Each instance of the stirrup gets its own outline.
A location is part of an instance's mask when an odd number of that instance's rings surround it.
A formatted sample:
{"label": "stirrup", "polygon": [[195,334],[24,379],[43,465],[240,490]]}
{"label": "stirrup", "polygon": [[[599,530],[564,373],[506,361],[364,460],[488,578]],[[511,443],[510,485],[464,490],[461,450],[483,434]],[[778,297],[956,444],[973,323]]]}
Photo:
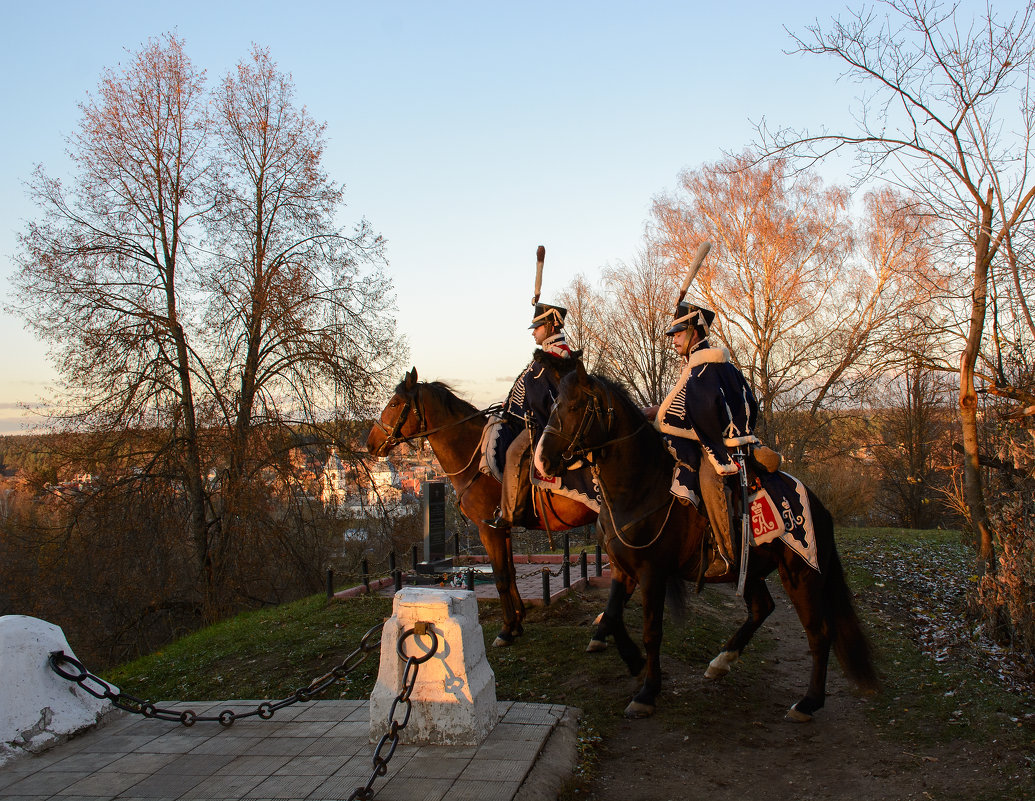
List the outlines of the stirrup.
{"label": "stirrup", "polygon": [[498,531],[510,528],[512,524],[502,516],[502,510],[498,507],[496,508],[494,518],[482,520],[483,523],[492,528]]}
{"label": "stirrup", "polygon": [[717,554],[707,569],[704,575],[705,578],[720,578],[734,573],[734,565],[726,562],[721,555]]}

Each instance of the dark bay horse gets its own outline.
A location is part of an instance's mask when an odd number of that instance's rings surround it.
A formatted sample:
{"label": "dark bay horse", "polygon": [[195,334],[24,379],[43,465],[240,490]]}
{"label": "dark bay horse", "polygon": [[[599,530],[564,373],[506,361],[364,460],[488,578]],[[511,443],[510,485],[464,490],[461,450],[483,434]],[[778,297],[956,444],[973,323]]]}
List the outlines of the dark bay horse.
{"label": "dark bay horse", "polygon": [[[516,585],[511,536],[486,525],[486,521],[492,519],[501,497],[501,484],[494,478],[480,471],[480,443],[488,414],[455,395],[449,387],[439,382],[418,382],[417,371],[414,367],[400,383],[368,436],[367,447],[371,454],[382,457],[398,444],[426,437],[440,465],[453,485],[461,512],[477,526],[480,538],[490,560],[503,614],[503,626],[493,644],[497,646],[510,645],[523,631],[524,605]],[[536,527],[553,532],[566,530],[591,523],[596,519],[596,513],[573,500],[535,488],[532,505],[538,518]]]}
{"label": "dark bay horse", "polygon": [[[645,665],[639,649],[626,632],[621,615],[630,593],[639,583],[643,602],[643,641],[646,654],[645,682],[626,710],[628,717],[651,715],[661,686],[660,649],[666,592],[680,593],[683,580],[696,580],[700,574],[706,518],[691,507],[682,507],[669,492],[674,461],[662,438],[622,388],[607,380],[588,375],[581,364],[561,382],[560,393],[540,443],[539,460],[547,475],[556,475],[573,457],[590,457],[603,501],[598,526],[611,561],[618,571],[598,633],[614,633],[619,652],[634,676]],[[787,712],[789,719],[804,721],[824,705],[829,652],[832,646],[846,676],[865,690],[876,690],[877,680],[869,646],[857,618],[834,541],[832,517],[809,489],[820,569],[816,571],[779,539],[751,549],[744,598],[749,616],[707,668],[708,679],[726,674],[775,605],[764,578],[777,569],[806,633],[813,660],[807,692]]]}

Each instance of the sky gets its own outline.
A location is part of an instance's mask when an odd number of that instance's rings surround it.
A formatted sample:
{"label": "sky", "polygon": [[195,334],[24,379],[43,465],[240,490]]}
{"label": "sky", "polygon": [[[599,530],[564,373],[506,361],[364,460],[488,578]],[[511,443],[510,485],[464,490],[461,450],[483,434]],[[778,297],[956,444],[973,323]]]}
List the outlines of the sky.
{"label": "sky", "polygon": [[[595,283],[603,267],[634,260],[654,196],[674,190],[681,169],[696,168],[749,147],[761,118],[779,125],[845,128],[858,87],[840,80],[835,62],[791,54],[790,31],[828,21],[844,7],[830,2],[562,2],[306,2],[61,2],[0,0],[0,109],[0,307],[9,304],[18,233],[38,214],[23,185],[38,163],[55,176],[67,175],[66,140],[80,122],[79,107],[106,68],[115,68],[149,39],[172,31],[184,39],[188,56],[216,82],[257,44],[269,48],[280,69],[293,75],[298,101],[327,126],[326,170],[347,188],[343,224],[366,218],[387,241],[388,273],[395,284],[398,323],[421,379],[446,381],[479,407],[502,399],[535,348],[529,330],[537,245],[546,245],[542,300],[549,303],[578,273]],[[23,320],[0,309],[0,433],[22,430],[27,419],[20,405],[46,399],[55,379],[45,347],[23,328]]]}

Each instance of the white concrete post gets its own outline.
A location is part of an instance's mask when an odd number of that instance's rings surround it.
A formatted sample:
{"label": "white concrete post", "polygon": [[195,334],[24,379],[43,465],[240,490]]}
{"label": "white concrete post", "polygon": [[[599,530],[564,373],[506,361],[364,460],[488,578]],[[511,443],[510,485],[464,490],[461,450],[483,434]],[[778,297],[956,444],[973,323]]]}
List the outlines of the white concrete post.
{"label": "white concrete post", "polygon": [[[418,622],[429,622],[438,638],[438,650],[432,658],[417,667],[417,677],[411,697],[412,708],[407,726],[399,732],[400,742],[414,744],[477,745],[492,731],[499,718],[495,689],[495,677],[487,661],[474,593],[457,589],[407,587],[397,592],[394,599],[393,615],[385,624],[382,635],[379,676],[371,696],[370,738],[374,743],[389,731],[391,706],[401,691],[405,664],[396,647],[400,638]],[[430,636],[406,637],[403,647],[407,657],[425,655],[431,647]],[[405,714],[405,704],[398,704],[395,718],[401,722]]]}
{"label": "white concrete post", "polygon": [[30,616],[9,615],[0,617],[0,694],[0,765],[21,752],[38,753],[80,731],[95,725],[105,716],[116,709],[110,701],[93,697],[78,686],[54,673],[47,661],[51,652],[61,650],[70,655],[74,655],[61,629],[53,624]]}

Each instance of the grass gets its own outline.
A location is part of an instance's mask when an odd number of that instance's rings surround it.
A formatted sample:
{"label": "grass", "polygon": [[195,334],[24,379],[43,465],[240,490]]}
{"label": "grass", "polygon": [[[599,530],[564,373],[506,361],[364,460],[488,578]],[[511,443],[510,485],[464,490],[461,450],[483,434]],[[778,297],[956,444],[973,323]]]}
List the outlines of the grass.
{"label": "grass", "polygon": [[1007,740],[1019,747],[1035,748],[1035,720],[1031,716],[1030,700],[1006,689],[996,678],[994,663],[988,659],[989,644],[982,642],[980,632],[973,630],[966,616],[967,590],[976,578],[973,571],[974,555],[958,531],[913,531],[897,529],[847,529],[838,531],[838,542],[861,613],[867,621],[883,674],[883,690],[869,709],[874,727],[893,739],[916,744],[962,742],[985,744]]}
{"label": "grass", "polygon": [[[957,741],[1035,752],[1035,722],[1024,696],[1006,691],[981,661],[981,647],[968,633],[962,610],[972,557],[956,531],[839,530],[839,548],[864,621],[876,648],[883,690],[867,708],[877,733],[913,747]],[[157,700],[282,699],[339,664],[356,648],[363,633],[391,614],[391,598],[376,597],[332,603],[320,595],[291,604],[244,614],[184,638],[148,656],[107,672],[104,677],[132,696]],[[596,591],[571,595],[547,607],[531,607],[520,647],[500,650],[489,647],[501,617],[498,603],[479,604],[488,657],[496,678],[498,699],[564,704],[584,710],[579,732],[583,773],[592,772],[601,745],[621,722],[620,712],[639,686],[613,654],[594,660],[583,653],[604,596]],[[663,649],[667,694],[657,713],[661,721],[681,726],[707,725],[707,705],[697,693],[680,691],[681,667],[697,672],[713,656],[742,617],[740,604],[717,592],[690,597],[690,613],[684,621],[667,619]],[[750,708],[765,679],[766,659],[774,644],[763,626],[751,644],[753,657],[737,664],[739,702]],[[369,697],[379,667],[376,652],[322,697],[363,699]],[[636,639],[640,619],[637,594],[625,617]]]}

